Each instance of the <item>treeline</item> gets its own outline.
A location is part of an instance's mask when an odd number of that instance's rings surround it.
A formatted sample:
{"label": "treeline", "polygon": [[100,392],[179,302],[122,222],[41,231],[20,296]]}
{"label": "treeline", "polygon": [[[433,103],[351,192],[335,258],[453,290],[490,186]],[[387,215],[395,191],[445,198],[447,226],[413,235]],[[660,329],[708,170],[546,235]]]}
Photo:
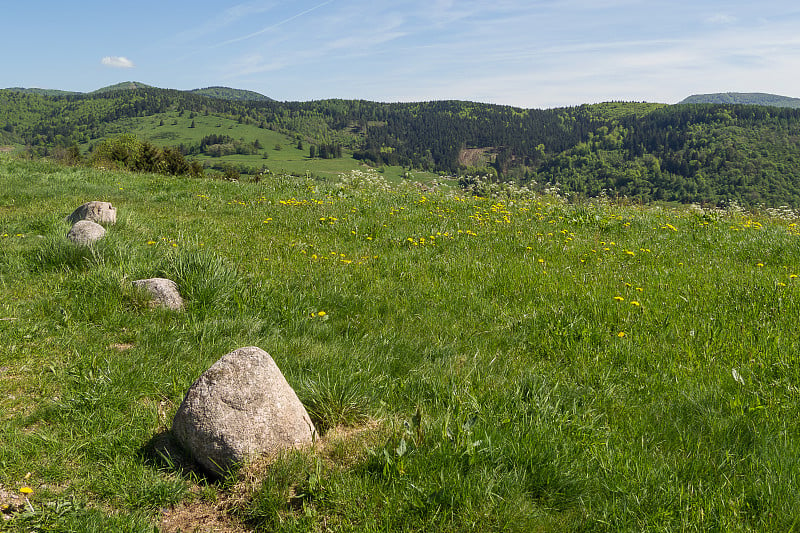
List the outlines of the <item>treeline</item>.
{"label": "treeline", "polygon": [[213,157],[220,157],[228,155],[254,155],[259,153],[264,148],[258,139],[248,142],[242,140],[238,140],[226,135],[211,134],[202,138],[199,145],[193,146],[188,149],[186,153],[194,155],[200,153]]}
{"label": "treeline", "polygon": [[[318,145],[309,145],[309,157],[313,158],[317,157],[323,159],[328,159],[341,158],[343,154],[341,145],[337,143],[322,143]],[[298,148],[302,149],[302,144],[298,144]]]}

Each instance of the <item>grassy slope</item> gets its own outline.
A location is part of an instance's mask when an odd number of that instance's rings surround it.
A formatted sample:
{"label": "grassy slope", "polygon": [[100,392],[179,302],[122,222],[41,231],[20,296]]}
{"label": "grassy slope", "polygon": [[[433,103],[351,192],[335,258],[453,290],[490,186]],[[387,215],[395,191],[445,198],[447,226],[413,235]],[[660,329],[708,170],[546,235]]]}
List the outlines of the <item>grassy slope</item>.
{"label": "grassy slope", "polygon": [[[264,530],[457,531],[699,530],[788,531],[800,521],[798,428],[800,231],[792,220],[609,205],[564,205],[552,199],[491,200],[453,197],[401,188],[383,192],[370,178],[340,183],[291,178],[251,184],[65,169],[41,163],[0,162],[0,386],[0,484],[11,490],[30,484],[34,511],[5,524],[10,528],[146,531],[164,508],[180,503],[225,502],[232,515]],[[347,421],[362,430],[315,453],[295,454],[222,484],[208,483],[164,463],[147,447],[165,431],[189,384],[222,354],[248,344],[268,350],[323,427]],[[119,208],[119,221],[92,251],[66,244],[64,216],[86,200],[109,200]],[[183,314],[148,310],[127,282],[157,275],[175,278],[190,304]]]}
{"label": "grassy slope", "polygon": [[[332,178],[340,173],[362,168],[361,162],[353,159],[346,150],[342,159],[309,159],[308,140],[303,140],[304,150],[297,150],[297,140],[275,131],[217,116],[197,114],[193,119],[187,111],[180,117],[177,112],[172,112],[118,121],[115,134],[131,133],[142,139],[148,140],[159,146],[187,145],[198,144],[202,138],[208,135],[226,135],[238,140],[243,139],[247,142],[258,140],[264,148],[256,155],[232,155],[216,158],[203,155],[190,157],[213,166],[228,163],[259,169],[264,166],[277,173],[295,173],[304,175],[308,172],[317,176]],[[397,182],[406,171],[401,167],[383,167],[383,173],[389,181]],[[413,171],[414,178],[428,183],[435,178],[434,174],[422,171]],[[266,149],[269,158],[263,159],[263,153]],[[192,121],[196,127],[191,128]]]}

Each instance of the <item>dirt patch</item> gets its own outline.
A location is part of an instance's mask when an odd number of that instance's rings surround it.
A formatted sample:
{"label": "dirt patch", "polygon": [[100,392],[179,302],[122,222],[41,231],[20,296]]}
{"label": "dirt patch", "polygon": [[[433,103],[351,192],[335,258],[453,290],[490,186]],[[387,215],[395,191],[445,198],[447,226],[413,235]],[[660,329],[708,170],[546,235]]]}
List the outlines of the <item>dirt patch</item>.
{"label": "dirt patch", "polygon": [[478,167],[485,166],[485,164],[491,160],[491,148],[472,148],[470,149],[462,149],[459,154],[458,161],[460,165],[467,166]]}
{"label": "dirt patch", "polygon": [[[275,457],[262,457],[245,466],[237,475],[240,481],[224,492],[220,489],[216,496],[217,500],[212,502],[201,500],[199,496],[195,501],[182,504],[168,510],[163,514],[159,526],[163,533],[191,532],[202,533],[245,533],[251,530],[230,512],[243,505],[261,485],[266,470]],[[336,427],[331,429],[310,448],[306,453],[320,457],[329,465],[344,470],[365,459],[368,450],[386,439],[388,430],[381,421],[371,420],[359,427]],[[162,458],[167,458],[174,468],[186,474],[203,475],[189,458],[185,457],[168,434],[164,433],[155,437],[150,449],[159,451]],[[196,495],[202,491],[201,487],[197,485],[191,489]]]}
{"label": "dirt patch", "polygon": [[8,490],[1,486],[0,487],[0,513],[2,513],[4,518],[8,518],[11,514],[22,511],[24,508],[25,500],[23,496],[18,493]]}
{"label": "dirt patch", "polygon": [[131,349],[135,346],[134,345],[130,343],[116,343],[109,345],[109,348],[120,352],[126,351]]}
{"label": "dirt patch", "polygon": [[159,525],[159,530],[164,533],[194,532],[199,533],[245,533],[249,531],[238,522],[229,516],[226,510],[227,504],[221,503],[194,502],[175,507],[164,514]]}
{"label": "dirt patch", "polygon": [[14,151],[16,149],[12,146],[0,146],[0,152],[2,152],[9,153]]}

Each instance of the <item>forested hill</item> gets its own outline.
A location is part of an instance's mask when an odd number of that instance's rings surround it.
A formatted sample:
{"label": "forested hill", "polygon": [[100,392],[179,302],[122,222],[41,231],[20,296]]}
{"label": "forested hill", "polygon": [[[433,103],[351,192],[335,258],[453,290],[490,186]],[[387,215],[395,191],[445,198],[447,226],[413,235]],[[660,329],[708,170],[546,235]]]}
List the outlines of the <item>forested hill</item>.
{"label": "forested hill", "polygon": [[273,99],[259,93],[252,91],[216,86],[189,91],[193,93],[211,97],[232,100],[257,101],[272,101]]}
{"label": "forested hill", "polygon": [[725,104],[737,104],[781,107],[800,108],[800,98],[796,98],[764,93],[742,93],[718,93],[693,95],[680,102],[680,104],[693,104],[702,103]]}
{"label": "forested hill", "polygon": [[[541,110],[458,101],[406,103],[381,103],[358,100],[329,100],[302,102],[221,98],[195,92],[141,87],[82,94],[48,94],[0,89],[0,144],[19,144],[38,154],[77,143],[85,150],[139,118],[177,113],[215,115],[277,131],[312,145],[344,148],[334,151],[375,166],[396,165],[466,176],[486,175],[536,188],[558,186],[563,193],[590,196],[605,194],[631,197],[643,201],[662,200],[719,204],[733,199],[743,204],[800,205],[800,109],[724,104],[673,105],[619,102],[557,109]],[[175,138],[174,145],[188,144]]]}

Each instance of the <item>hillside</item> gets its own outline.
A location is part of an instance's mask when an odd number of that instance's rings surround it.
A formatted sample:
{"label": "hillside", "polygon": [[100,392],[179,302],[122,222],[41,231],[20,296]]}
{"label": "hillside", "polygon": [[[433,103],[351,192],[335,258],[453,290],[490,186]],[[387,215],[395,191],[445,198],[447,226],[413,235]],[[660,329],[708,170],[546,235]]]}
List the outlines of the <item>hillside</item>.
{"label": "hillside", "polygon": [[[158,144],[176,146],[191,159],[215,158],[213,164],[231,163],[244,173],[256,173],[270,164],[270,146],[286,144],[307,152],[304,171],[314,171],[316,164],[334,159],[359,165],[462,176],[465,187],[478,175],[491,176],[493,180],[517,183],[541,191],[558,186],[562,193],[573,197],[622,196],[644,202],[663,201],[722,205],[732,201],[747,205],[800,205],[800,110],[728,103],[680,105],[622,102],[543,110],[458,101],[403,103],[380,103],[357,100],[325,100],[309,102],[279,102],[268,99],[255,100],[254,93],[224,88],[184,91],[143,87],[128,82],[88,94],[51,95],[0,90],[0,144],[25,146],[32,155],[48,155],[75,143],[85,155],[108,137],[131,131]],[[234,134],[221,128],[237,129],[239,125],[251,128]],[[273,132],[283,136],[283,141],[271,142]]]}
{"label": "hillside", "polygon": [[273,99],[259,93],[252,91],[215,86],[199,89],[195,89],[189,92],[205,96],[230,100],[253,101],[273,101]]}
{"label": "hillside", "polygon": [[140,82],[128,81],[104,87],[91,92],[90,94],[101,94],[115,91],[124,90],[132,90],[150,88],[154,87],[147,85]]}
{"label": "hillside", "polygon": [[27,94],[36,94],[46,96],[63,96],[81,94],[81,93],[76,92],[50,89],[34,88],[11,87],[11,88],[2,89],[5,91],[17,92]]}
{"label": "hillside", "polygon": [[728,93],[723,93],[703,94],[693,95],[681,101],[680,104],[701,104],[705,103],[716,104],[733,104],[754,105],[778,107],[800,108],[800,98],[796,98],[764,93],[740,93],[730,92]]}

